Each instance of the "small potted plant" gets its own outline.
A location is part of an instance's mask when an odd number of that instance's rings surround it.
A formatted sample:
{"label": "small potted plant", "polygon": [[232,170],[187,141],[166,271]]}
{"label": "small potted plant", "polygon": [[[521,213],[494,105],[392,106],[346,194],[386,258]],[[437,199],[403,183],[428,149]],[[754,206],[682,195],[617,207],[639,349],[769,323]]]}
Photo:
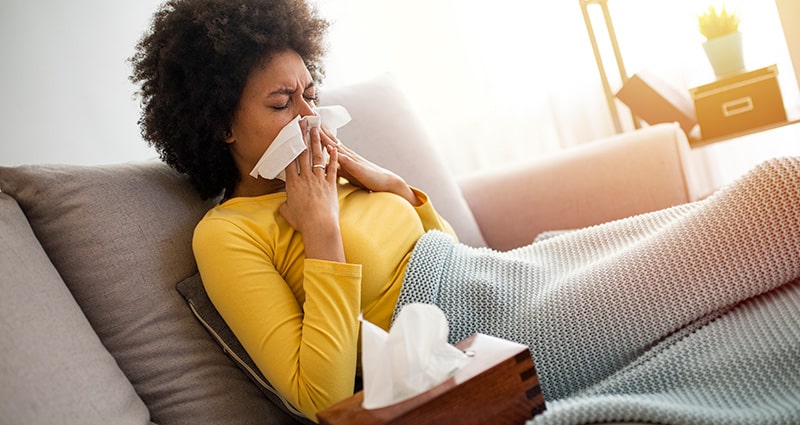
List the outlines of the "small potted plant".
{"label": "small potted plant", "polygon": [[706,37],[703,47],[717,78],[741,72],[745,69],[742,45],[742,35],[739,29],[740,19],[736,11],[728,11],[724,4],[719,9],[712,5],[707,8],[702,14],[698,15],[698,22],[700,33]]}

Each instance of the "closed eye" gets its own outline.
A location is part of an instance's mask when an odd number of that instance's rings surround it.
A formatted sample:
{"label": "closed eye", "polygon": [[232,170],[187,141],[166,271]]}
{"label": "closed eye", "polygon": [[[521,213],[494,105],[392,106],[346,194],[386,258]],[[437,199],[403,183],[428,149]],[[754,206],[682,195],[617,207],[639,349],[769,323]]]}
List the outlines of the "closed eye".
{"label": "closed eye", "polygon": [[[304,100],[310,104],[311,106],[315,106],[318,101],[318,96],[314,95],[315,96],[303,96]],[[283,110],[287,109],[290,105],[291,103],[291,99],[288,99],[285,104],[274,106],[272,106],[273,109],[278,110]]]}
{"label": "closed eye", "polygon": [[[286,101],[281,104],[272,106],[273,109],[278,110],[285,110],[291,105],[292,99],[297,92],[294,90],[287,88],[282,88],[270,93],[269,97],[282,96],[286,96]],[[313,81],[307,85],[303,94],[303,99],[312,106],[314,106],[318,100],[318,95],[315,87]]]}

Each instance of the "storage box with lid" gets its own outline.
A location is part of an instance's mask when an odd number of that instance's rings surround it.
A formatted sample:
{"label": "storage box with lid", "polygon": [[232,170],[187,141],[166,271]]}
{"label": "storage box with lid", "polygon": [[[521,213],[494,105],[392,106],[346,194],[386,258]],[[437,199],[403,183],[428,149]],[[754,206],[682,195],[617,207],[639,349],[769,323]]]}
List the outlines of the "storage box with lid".
{"label": "storage box with lid", "polygon": [[715,138],[756,129],[760,127],[782,122],[787,120],[786,113],[777,77],[777,66],[773,65],[762,68],[726,77],[711,83],[689,89],[695,106],[695,114],[700,127],[703,140]]}

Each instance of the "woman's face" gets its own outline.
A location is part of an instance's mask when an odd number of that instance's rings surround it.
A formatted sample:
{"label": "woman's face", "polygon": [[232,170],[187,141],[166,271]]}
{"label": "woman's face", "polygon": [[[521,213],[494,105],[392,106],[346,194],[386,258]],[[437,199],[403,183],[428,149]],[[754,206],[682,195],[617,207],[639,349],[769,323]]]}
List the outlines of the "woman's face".
{"label": "woman's face", "polygon": [[289,50],[275,55],[261,66],[254,68],[248,78],[231,124],[231,134],[226,141],[229,145],[235,162],[243,178],[248,174],[283,127],[298,115],[302,116],[313,115],[313,109],[316,98],[316,87],[301,57],[295,51]]}

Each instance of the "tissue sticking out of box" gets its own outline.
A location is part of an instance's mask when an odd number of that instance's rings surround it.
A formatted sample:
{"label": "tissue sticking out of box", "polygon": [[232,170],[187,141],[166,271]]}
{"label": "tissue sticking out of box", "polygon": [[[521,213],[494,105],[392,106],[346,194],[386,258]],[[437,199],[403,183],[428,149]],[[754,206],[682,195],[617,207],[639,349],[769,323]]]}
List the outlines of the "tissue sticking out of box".
{"label": "tissue sticking out of box", "polygon": [[414,303],[405,306],[398,315],[388,333],[379,327],[362,319],[362,371],[364,388],[363,409],[374,409],[394,404],[418,395],[445,381],[459,369],[468,363],[470,357],[460,350],[447,342],[449,329],[446,317],[440,309],[433,305]]}

